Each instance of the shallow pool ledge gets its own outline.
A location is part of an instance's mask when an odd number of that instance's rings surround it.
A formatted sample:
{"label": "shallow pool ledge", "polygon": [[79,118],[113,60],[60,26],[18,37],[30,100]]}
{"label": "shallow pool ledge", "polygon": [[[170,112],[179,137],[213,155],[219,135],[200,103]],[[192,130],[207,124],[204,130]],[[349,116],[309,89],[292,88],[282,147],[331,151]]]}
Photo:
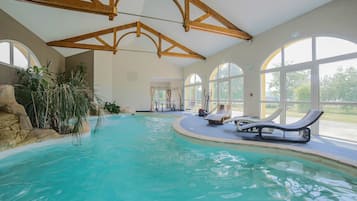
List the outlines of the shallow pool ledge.
{"label": "shallow pool ledge", "polygon": [[[5,158],[25,151],[30,150],[34,148],[48,146],[55,144],[65,143],[68,142],[72,142],[74,136],[70,134],[66,134],[68,135],[64,135],[58,138],[51,138],[33,142],[32,143],[20,145],[16,147],[11,148],[6,150],[0,151],[0,160],[4,159]],[[86,128],[80,136],[81,137],[89,137],[91,133],[91,129]]]}
{"label": "shallow pool ledge", "polygon": [[[231,144],[235,144],[247,146],[253,146],[272,149],[284,150],[299,154],[301,156],[317,162],[323,163],[327,163],[329,165],[338,166],[342,165],[343,166],[349,166],[350,168],[357,169],[357,162],[344,159],[334,155],[328,154],[307,148],[297,147],[297,146],[275,143],[265,142],[236,139],[232,139],[215,137],[209,136],[202,134],[195,133],[186,129],[182,127],[181,122],[188,116],[184,116],[175,120],[172,125],[175,131],[185,136],[196,139],[208,141],[213,142]],[[329,162],[337,163],[339,164],[333,164]],[[322,161],[325,159],[326,161]]]}

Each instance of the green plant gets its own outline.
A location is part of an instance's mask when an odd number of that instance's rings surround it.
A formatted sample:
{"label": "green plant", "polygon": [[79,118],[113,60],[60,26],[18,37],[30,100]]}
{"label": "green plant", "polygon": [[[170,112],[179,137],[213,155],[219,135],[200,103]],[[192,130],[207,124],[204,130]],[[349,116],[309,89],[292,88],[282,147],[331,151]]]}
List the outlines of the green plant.
{"label": "green plant", "polygon": [[120,111],[120,106],[116,105],[115,102],[114,100],[114,102],[110,103],[112,102],[105,102],[104,109],[106,109],[108,112],[118,114]]}
{"label": "green plant", "polygon": [[95,108],[91,101],[93,96],[92,92],[89,88],[85,79],[85,73],[82,66],[80,66],[72,71],[57,75],[49,72],[47,67],[39,67],[35,66],[29,68],[25,71],[20,69],[18,72],[18,83],[16,86],[16,97],[19,103],[24,105],[34,127],[39,128],[51,128],[62,134],[73,133],[78,134],[87,118],[88,112],[91,108],[95,110]]}

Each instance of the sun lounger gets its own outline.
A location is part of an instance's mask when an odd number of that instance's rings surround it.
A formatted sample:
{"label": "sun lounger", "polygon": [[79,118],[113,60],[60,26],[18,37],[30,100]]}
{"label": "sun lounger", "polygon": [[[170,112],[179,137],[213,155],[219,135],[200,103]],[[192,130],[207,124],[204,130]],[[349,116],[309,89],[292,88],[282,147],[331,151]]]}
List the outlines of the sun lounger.
{"label": "sun lounger", "polygon": [[[257,129],[258,133],[258,136],[262,139],[266,139],[263,135],[263,129],[266,128],[278,129],[283,131],[283,138],[279,138],[278,140],[281,140],[295,142],[300,142],[305,143],[309,141],[310,141],[311,135],[311,131],[308,127],[314,123],[320,118],[323,113],[323,111],[317,110],[310,110],[303,118],[293,123],[284,125],[266,121],[267,122],[259,122],[247,124],[240,126],[240,130],[242,131],[249,132],[249,130],[253,129]],[[288,131],[298,131],[301,136],[302,140],[293,140],[285,138],[285,132]],[[267,134],[271,134],[273,133],[269,133]]]}
{"label": "sun lounger", "polygon": [[216,113],[214,114],[210,114],[204,118],[209,121],[207,122],[210,124],[216,124],[220,125],[223,124],[223,121],[230,118],[232,113],[230,105],[219,105],[219,106]]}
{"label": "sun lounger", "polygon": [[278,108],[274,113],[267,117],[262,119],[256,117],[248,116],[239,116],[228,119],[223,122],[224,123],[232,122],[232,121],[238,126],[237,129],[239,129],[239,125],[244,124],[260,122],[265,121],[272,121],[278,117],[281,113],[282,112],[282,108]]}

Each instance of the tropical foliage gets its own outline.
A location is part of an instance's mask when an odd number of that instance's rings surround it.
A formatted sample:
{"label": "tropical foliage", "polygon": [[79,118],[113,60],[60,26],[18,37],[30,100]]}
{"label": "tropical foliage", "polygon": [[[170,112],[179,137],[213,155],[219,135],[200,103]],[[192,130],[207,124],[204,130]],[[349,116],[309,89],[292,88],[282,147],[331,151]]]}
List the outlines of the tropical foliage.
{"label": "tropical foliage", "polygon": [[349,102],[357,101],[357,69],[354,67],[349,67],[344,69],[341,66],[333,76],[329,75],[324,76],[321,81],[321,99],[324,101]]}
{"label": "tropical foliage", "polygon": [[51,128],[62,134],[73,133],[78,134],[87,118],[88,112],[91,109],[96,110],[92,102],[93,94],[89,88],[85,79],[85,75],[82,65],[70,72],[57,75],[49,72],[47,67],[39,67],[35,66],[27,69],[27,70],[18,70],[18,83],[16,86],[16,97],[19,103],[24,105],[34,127],[39,128]]}
{"label": "tropical foliage", "polygon": [[118,114],[120,111],[120,106],[116,105],[115,100],[114,102],[110,103],[112,102],[105,102],[104,109],[111,113]]}

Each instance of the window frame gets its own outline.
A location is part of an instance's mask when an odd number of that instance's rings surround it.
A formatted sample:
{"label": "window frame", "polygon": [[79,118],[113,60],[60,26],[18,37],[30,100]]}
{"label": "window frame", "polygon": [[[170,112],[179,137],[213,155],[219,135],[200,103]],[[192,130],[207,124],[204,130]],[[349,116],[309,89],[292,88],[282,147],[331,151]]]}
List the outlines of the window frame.
{"label": "window frame", "polygon": [[[38,59],[34,53],[32,52],[30,48],[18,41],[12,40],[0,40],[0,43],[6,42],[4,43],[9,43],[9,63],[7,63],[0,61],[0,64],[6,66],[13,68],[20,69],[25,69],[25,70],[30,67],[31,67],[31,59],[32,57],[34,61],[36,66],[40,66],[40,63]],[[20,66],[13,64],[15,63],[14,56],[14,52],[15,44],[17,44],[22,47],[27,51],[27,54],[25,55],[27,62],[27,66],[25,67]]]}
{"label": "window frame", "polygon": [[[321,35],[317,36],[314,36],[302,38],[292,41],[286,43],[271,53],[263,63],[260,72],[260,78],[261,82],[260,87],[261,90],[260,95],[260,116],[262,116],[262,106],[267,103],[280,104],[278,105],[284,109],[280,117],[280,123],[286,123],[286,117],[287,105],[289,104],[310,103],[311,108],[321,108],[322,105],[332,104],[341,105],[346,105],[357,106],[357,102],[329,102],[320,100],[320,75],[319,71],[320,65],[325,64],[341,61],[353,59],[357,59],[357,52],[350,53],[318,59],[317,58],[317,38],[322,37],[327,37],[340,39],[355,43],[354,41],[334,36],[326,36]],[[311,96],[310,101],[287,101],[286,80],[286,74],[290,72],[299,71],[303,70],[310,70],[311,74],[310,82],[311,92]],[[312,41],[311,45],[312,55],[312,60],[307,62],[299,63],[290,65],[286,65],[284,61],[285,59],[285,54],[284,50],[286,46],[293,44],[302,40],[309,39],[310,37]],[[267,73],[271,73],[274,72],[280,72],[280,101],[271,101],[263,100],[263,92],[265,84],[262,77]],[[281,67],[266,69],[269,63],[279,52],[279,49],[281,52]],[[312,131],[315,135],[319,133],[319,124],[318,122],[312,126]]]}
{"label": "window frame", "polygon": [[[187,88],[192,87],[193,87],[196,89],[196,87],[201,87],[201,91],[203,89],[202,82],[202,78],[196,73],[191,73],[193,74],[189,74],[184,81],[184,110],[192,110],[197,107],[201,107],[202,105],[202,99],[204,94],[201,93],[201,97],[200,98],[196,100],[197,95],[197,91],[195,90],[195,97],[190,99],[187,97],[186,96],[186,92]],[[186,84],[186,81],[191,79],[193,77],[191,76],[195,76],[195,81],[194,83]],[[192,101],[194,102],[194,106],[191,108],[185,103],[188,102],[192,102]],[[199,81],[196,80],[196,78],[199,78]]]}
{"label": "window frame", "polygon": [[[221,64],[220,64],[212,70],[212,71],[209,78],[210,78],[208,83],[210,99],[209,100],[209,108],[210,110],[214,109],[213,105],[216,104],[216,105],[221,104],[242,104],[242,108],[244,111],[244,72],[242,68],[236,64],[232,62],[226,62]],[[243,95],[241,100],[232,99],[231,95],[232,93],[232,79],[242,78],[243,84],[242,88],[243,92]],[[219,95],[220,93],[220,84],[225,83],[223,82],[228,82],[228,99],[226,100],[221,100]],[[228,75],[227,77],[219,78],[219,76],[220,68],[228,63]],[[242,74],[231,76],[231,69],[232,67],[236,67],[240,69],[241,73]],[[211,84],[216,84],[217,93],[216,98],[217,99],[213,99]],[[216,73],[215,78],[216,79],[212,79],[213,75],[213,73]]]}

